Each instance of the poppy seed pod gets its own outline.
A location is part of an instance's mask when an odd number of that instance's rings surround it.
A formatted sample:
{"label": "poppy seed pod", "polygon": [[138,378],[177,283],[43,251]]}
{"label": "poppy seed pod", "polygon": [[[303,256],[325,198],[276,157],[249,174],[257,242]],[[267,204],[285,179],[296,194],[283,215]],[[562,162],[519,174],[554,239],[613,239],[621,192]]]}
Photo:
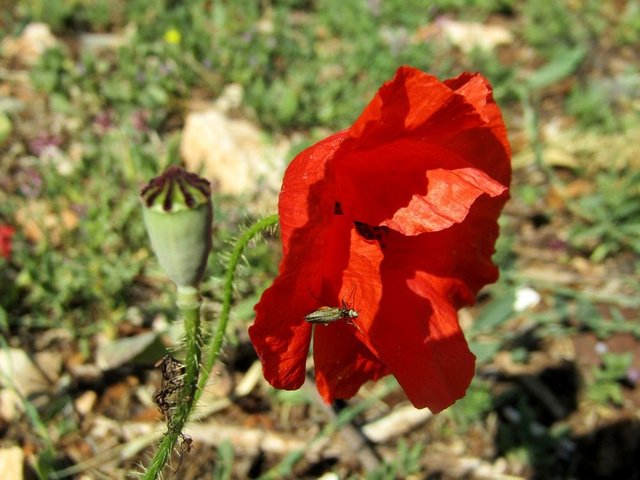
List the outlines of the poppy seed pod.
{"label": "poppy seed pod", "polygon": [[154,251],[162,268],[179,288],[198,286],[204,272],[212,245],[211,240],[212,218],[211,189],[208,181],[177,166],[171,166],[161,175],[153,179],[142,189],[140,194],[143,205],[144,222]]}

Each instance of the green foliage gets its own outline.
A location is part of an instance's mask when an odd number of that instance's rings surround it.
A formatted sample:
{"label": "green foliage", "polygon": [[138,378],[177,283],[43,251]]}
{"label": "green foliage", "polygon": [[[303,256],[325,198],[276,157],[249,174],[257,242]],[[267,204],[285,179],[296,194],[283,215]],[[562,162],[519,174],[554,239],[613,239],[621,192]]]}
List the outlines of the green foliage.
{"label": "green foliage", "polygon": [[578,4],[572,4],[568,2],[558,2],[551,0],[534,0],[521,3],[523,18],[526,22],[523,32],[527,42],[548,56],[559,49],[571,49],[579,45],[583,45],[590,40],[597,37],[606,24],[603,13],[607,7],[606,3],[595,0],[587,0]]}
{"label": "green foliage", "polygon": [[47,50],[31,73],[31,79],[34,86],[39,89],[47,93],[52,94],[59,91],[68,91],[77,79],[73,69],[74,66],[66,51],[58,46]]}
{"label": "green foliage", "polygon": [[[63,319],[65,324],[76,329],[90,328],[121,319],[127,304],[127,292],[133,279],[142,269],[149,253],[130,248],[130,245],[142,245],[145,237],[142,229],[137,196],[124,197],[115,203],[119,189],[115,185],[109,190],[97,177],[94,182],[86,183],[85,199],[79,191],[54,190],[48,193],[62,206],[51,214],[62,219],[63,206],[73,206],[81,211],[82,218],[77,229],[62,233],[60,240],[54,243],[45,236],[37,245],[15,250],[15,262],[22,267],[16,279],[16,286],[26,293],[18,305],[6,307],[26,310],[20,317],[9,316],[10,323],[14,322],[22,327],[37,326],[47,327],[57,324]],[[112,209],[103,208],[111,203]]]}
{"label": "green foliage", "polygon": [[621,21],[617,28],[616,35],[618,41],[624,45],[636,45],[638,40],[640,37],[640,1],[636,0],[627,1],[625,11],[620,15]]}
{"label": "green foliage", "polygon": [[397,446],[396,453],[391,462],[386,462],[376,470],[367,474],[365,478],[368,480],[391,480],[401,478],[406,478],[413,474],[419,473],[422,468],[420,460],[426,448],[425,444],[418,442],[411,445],[403,439],[400,439]]}
{"label": "green foliage", "polygon": [[576,310],[576,317],[579,321],[580,327],[585,327],[594,332],[599,339],[605,339],[616,333],[621,333],[630,334],[640,338],[640,325],[638,322],[628,321],[622,314],[619,308],[611,305],[608,309],[606,318],[603,314],[594,304],[583,299],[579,301]]}
{"label": "green foliage", "polygon": [[[37,87],[73,105],[73,93],[81,85],[83,96],[93,96],[98,108],[113,107],[119,111],[145,108],[157,114],[156,124],[161,123],[173,107],[168,100],[187,97],[195,87],[204,86],[214,94],[219,92],[225,83],[234,82],[244,86],[247,103],[256,113],[263,124],[275,129],[318,125],[343,126],[352,121],[382,81],[386,81],[400,64],[407,63],[426,69],[430,67],[429,45],[411,40],[408,28],[395,22],[416,18],[399,14],[405,10],[398,8],[388,17],[372,11],[366,2],[344,2],[337,0],[325,0],[316,6],[315,18],[304,10],[293,16],[288,6],[279,4],[266,13],[255,3],[219,2],[209,5],[199,1],[178,3],[164,9],[145,9],[137,2],[132,2],[126,10],[138,27],[118,53],[117,58],[101,59],[85,56],[76,65],[62,49],[46,54],[32,75]],[[180,35],[180,45],[173,45],[164,40],[164,34],[173,29]],[[90,80],[102,77],[103,81],[95,83]]]}
{"label": "green foliage", "polygon": [[584,127],[597,127],[605,131],[613,131],[621,126],[621,120],[617,117],[611,93],[604,84],[595,81],[591,81],[584,85],[579,85],[573,89],[567,99],[567,108],[568,112],[575,116]]}
{"label": "green foliage", "polygon": [[587,389],[587,395],[589,399],[596,402],[605,404],[611,402],[617,405],[622,405],[623,400],[622,393],[622,386],[620,382],[627,377],[627,373],[633,361],[633,352],[627,352],[622,354],[608,353],[603,354],[601,358],[603,364],[599,367],[593,367],[592,372],[593,378]]}
{"label": "green foliage", "polygon": [[45,0],[20,0],[17,5],[18,15],[30,21],[34,21],[45,22],[51,26],[55,30],[60,29],[64,24],[72,15],[78,2],[76,1],[66,1],[52,2]]}
{"label": "green foliage", "polygon": [[476,318],[472,327],[474,332],[480,333],[490,331],[494,331],[511,317],[514,313],[515,289],[508,289],[500,292],[499,295],[485,306],[480,314]]}
{"label": "green foliage", "polygon": [[4,113],[5,112],[0,111],[0,144],[1,146],[10,135],[13,129],[13,124],[9,116]]}
{"label": "green foliage", "polygon": [[552,477],[544,474],[549,470],[553,472],[553,465],[563,453],[562,445],[570,432],[560,424],[553,428],[548,428],[539,422],[535,411],[524,396],[519,391],[509,391],[497,399],[497,405],[503,417],[499,423],[495,439],[498,451],[534,467],[536,472],[546,478]]}
{"label": "green foliage", "polygon": [[234,451],[232,443],[228,440],[224,440],[218,447],[217,451],[218,457],[212,475],[212,479],[219,480],[228,480],[232,478],[233,470]]}
{"label": "green foliage", "polygon": [[[426,7],[436,11],[440,11],[448,13],[454,12],[462,16],[462,18],[478,19],[478,17],[482,18],[492,13],[500,13],[507,14],[511,13],[516,2],[513,0],[436,0],[427,2],[424,0],[416,0],[413,2],[404,2],[394,5],[396,9],[405,11],[408,16],[413,12],[420,11],[415,8],[411,8],[412,5]],[[387,2],[391,4],[396,2]]]}
{"label": "green foliage", "polygon": [[[23,396],[17,388],[11,375],[0,369],[0,385],[13,393],[20,400],[22,409],[33,431],[41,444],[41,450],[37,456],[33,466],[36,474],[39,479],[44,480],[48,479],[55,469],[54,467],[56,452],[52,434],[47,425],[47,419],[42,416],[33,402]],[[0,349],[6,350],[8,347],[4,337],[0,337]],[[62,396],[62,400],[66,402],[68,400],[67,396]]]}
{"label": "green foliage", "polygon": [[127,2],[123,0],[72,0],[51,2],[46,0],[19,0],[18,7],[19,15],[33,21],[48,23],[55,31],[60,32],[70,29],[97,31],[105,31],[117,25],[122,25],[125,20],[124,15]]}
{"label": "green foliage", "polygon": [[568,206],[577,219],[570,231],[570,239],[573,246],[587,252],[593,261],[600,261],[609,256],[625,250],[640,253],[640,171],[626,169],[618,172],[614,171],[602,172],[596,177],[596,187],[593,193],[584,196]]}
{"label": "green foliage", "polygon": [[[220,37],[221,54],[219,59],[211,59],[228,73],[229,80],[242,83],[246,89],[248,102],[255,110],[263,123],[273,128],[304,127],[319,124],[343,126],[352,120],[381,82],[389,78],[399,64],[410,63],[427,69],[430,55],[428,45],[411,42],[406,28],[394,24],[392,18],[378,16],[368,8],[366,2],[343,2],[336,0],[326,0],[318,3],[315,17],[310,17],[306,12],[294,17],[284,8],[276,8],[269,31],[261,31],[247,25],[241,37]],[[232,44],[232,55],[226,57],[224,53],[226,43]],[[250,51],[250,55],[239,57],[237,52]]]}
{"label": "green foliage", "polygon": [[482,420],[483,416],[492,410],[493,404],[493,397],[489,383],[476,377],[472,382],[466,395],[446,411],[455,419],[456,423],[463,429],[467,429],[472,425]]}
{"label": "green foliage", "polygon": [[558,44],[568,46],[574,46],[576,39],[575,24],[573,23],[567,2],[557,2],[549,0],[534,0],[536,1],[523,2],[523,17],[527,23],[523,32],[528,43],[536,47],[546,50],[554,50]]}
{"label": "green foliage", "polygon": [[548,62],[527,78],[528,87],[534,90],[544,88],[554,84],[566,78],[575,72],[585,58],[586,50],[583,46],[572,47],[574,48],[560,49],[556,49]]}

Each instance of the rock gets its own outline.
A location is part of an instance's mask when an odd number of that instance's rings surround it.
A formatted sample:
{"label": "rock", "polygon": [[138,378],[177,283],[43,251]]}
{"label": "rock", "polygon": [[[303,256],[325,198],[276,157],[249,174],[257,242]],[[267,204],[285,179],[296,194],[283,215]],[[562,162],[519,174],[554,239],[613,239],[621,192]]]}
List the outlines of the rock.
{"label": "rock", "polygon": [[250,195],[261,203],[270,203],[274,208],[287,161],[286,156],[291,143],[287,140],[282,140],[274,144],[253,124],[246,120],[229,118],[216,106],[205,111],[190,113],[186,120],[181,142],[180,151],[187,169],[198,172],[202,170],[202,174],[213,182],[218,192],[231,195]]}
{"label": "rock", "polygon": [[131,32],[119,33],[98,33],[86,32],[79,35],[80,52],[96,55],[104,51],[114,51],[126,44],[129,39]]}
{"label": "rock", "polygon": [[76,410],[78,414],[84,417],[92,411],[95,404],[97,400],[97,393],[92,390],[88,390],[75,399],[74,403]]}
{"label": "rock", "polygon": [[516,289],[515,296],[515,300],[513,306],[513,310],[517,312],[522,312],[533,308],[539,304],[541,300],[541,296],[539,292],[529,287],[520,287]]}
{"label": "rock", "polygon": [[502,25],[455,21],[445,17],[442,17],[436,22],[441,34],[462,51],[466,53],[471,51],[475,48],[479,48],[483,50],[492,50],[499,46],[512,43],[513,39],[513,35],[509,29]]}
{"label": "rock", "polygon": [[22,65],[28,67],[35,65],[41,56],[46,50],[55,46],[57,42],[48,25],[44,23],[30,23],[25,28],[19,37],[6,37],[0,45],[0,50],[3,56],[17,62]]}
{"label": "rock", "polygon": [[160,338],[160,334],[153,331],[134,336],[122,338],[107,342],[99,345],[96,352],[96,365],[102,370],[109,370],[121,367],[125,365],[152,365],[167,352]]}
{"label": "rock", "polygon": [[16,446],[14,447],[4,448],[0,449],[0,471],[2,474],[3,478],[10,479],[23,479],[23,473],[24,455],[23,451],[20,447]]}
{"label": "rock", "polygon": [[61,360],[58,354],[47,352],[40,353],[36,360],[37,366],[22,349],[11,348],[0,350],[0,377],[2,384],[14,388],[24,397],[28,397],[33,394],[49,391],[57,380],[61,364]]}
{"label": "rock", "polygon": [[4,422],[8,424],[13,422],[18,421],[19,415],[21,415],[24,409],[22,400],[18,394],[13,390],[7,388],[7,389],[0,389],[0,423]]}

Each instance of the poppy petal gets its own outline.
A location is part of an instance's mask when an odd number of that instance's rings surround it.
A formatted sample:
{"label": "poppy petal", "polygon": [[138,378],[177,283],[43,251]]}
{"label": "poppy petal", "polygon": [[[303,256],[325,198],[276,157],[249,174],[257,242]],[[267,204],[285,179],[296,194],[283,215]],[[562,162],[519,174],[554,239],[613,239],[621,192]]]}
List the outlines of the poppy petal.
{"label": "poppy petal", "polygon": [[457,93],[465,97],[466,101],[470,103],[481,116],[490,130],[493,136],[497,138],[503,147],[509,158],[511,151],[507,136],[507,131],[500,110],[493,97],[492,92],[492,88],[487,79],[477,73],[473,74],[466,72],[453,79],[445,80],[444,84],[453,89]]}
{"label": "poppy petal", "polygon": [[279,268],[280,273],[274,282],[263,294],[259,303],[255,306],[256,316],[254,324],[249,329],[250,338],[263,365],[264,376],[275,388],[296,389],[304,382],[306,358],[311,337],[311,325],[304,320],[305,316],[319,307],[320,298],[331,295],[324,292],[331,290],[331,279],[342,270],[340,266],[348,255],[348,244],[342,237],[350,231],[349,221],[343,216],[334,215],[335,199],[325,177],[326,165],[343,140],[343,136],[337,134],[322,141],[298,155],[286,171],[279,203],[281,234],[283,241],[283,258]]}
{"label": "poppy petal", "polygon": [[432,139],[446,140],[449,136],[466,129],[481,126],[484,122],[477,113],[472,105],[465,100],[464,96],[459,94],[433,76],[411,67],[403,66],[397,70],[393,79],[382,86],[360,116],[349,130],[349,136],[355,139],[360,146],[370,147],[400,138],[412,137],[423,140]]}
{"label": "poppy petal", "polygon": [[[383,283],[385,287],[378,315],[371,325],[368,334],[381,359],[390,369],[415,407],[420,408],[427,407],[436,414],[464,395],[474,373],[475,358],[469,350],[457,320],[457,313],[447,298],[440,295],[430,286],[433,278],[424,272],[415,272],[411,278],[406,272],[392,267],[383,270]],[[395,318],[394,322],[382,319]]]}
{"label": "poppy petal", "polygon": [[335,198],[332,194],[333,190],[327,183],[327,164],[334,156],[346,138],[346,132],[344,131],[333,135],[317,143],[298,154],[292,161],[286,170],[279,199],[279,221],[283,246],[283,252],[285,256],[288,250],[292,233],[297,229],[305,226],[311,221],[316,224],[319,218],[326,220],[328,215],[332,215],[335,202]]}
{"label": "poppy petal", "polygon": [[389,373],[387,367],[355,336],[355,327],[342,320],[325,326],[320,325],[314,326],[314,361],[316,372],[316,382],[318,390],[325,401],[329,403],[336,399],[345,399],[354,396],[365,381],[376,380]]}
{"label": "poppy petal", "polygon": [[[336,178],[336,196],[352,218],[369,225],[385,225],[407,235],[412,235],[441,230],[462,221],[477,198],[484,193],[493,196],[499,195],[507,188],[485,172],[474,167],[463,157],[451,150],[434,144],[406,139],[381,145],[370,150],[353,152],[335,162]],[[461,145],[455,144],[453,148],[462,148],[466,142]]]}
{"label": "poppy petal", "polygon": [[287,389],[297,389],[305,380],[305,362],[311,337],[311,325],[305,321],[305,316],[317,309],[324,298],[336,298],[338,292],[332,293],[333,278],[338,275],[348,254],[348,242],[343,237],[349,234],[350,227],[347,219],[343,216],[331,215],[319,220],[317,224],[311,223],[301,228],[296,229],[290,237],[290,246],[281,263],[279,275],[274,282],[263,294],[259,303],[255,306],[256,316],[254,323],[249,330],[252,343],[263,365],[264,377],[275,387]]}
{"label": "poppy petal", "polygon": [[368,339],[363,337],[360,325],[367,322],[376,314],[382,286],[378,272],[383,257],[377,243],[364,240],[351,225],[349,232],[350,238],[342,241],[349,246],[348,263],[345,267],[341,278],[336,281],[342,286],[339,296],[340,300],[346,307],[355,309],[358,313],[358,318],[338,321],[326,326],[316,326],[314,332],[314,361],[316,369],[316,381],[320,392],[325,401],[330,402],[337,398],[349,398],[355,394],[363,383],[369,380],[375,380],[389,373],[388,369],[377,357],[376,353],[370,349]]}
{"label": "poppy petal", "polygon": [[499,195],[505,191],[506,187],[497,182],[480,170],[471,168],[462,168],[453,170],[435,169],[427,172],[428,191],[426,195],[413,195],[408,205],[398,209],[390,220],[381,222],[381,224],[389,227],[405,235],[417,235],[422,233],[443,230],[464,220],[473,204],[480,195],[487,194],[493,197]]}
{"label": "poppy petal", "polygon": [[510,151],[505,127],[488,82],[479,74],[465,74],[444,82],[410,67],[401,67],[394,78],[382,87],[351,128],[327,138],[296,156],[285,174],[279,205],[284,254],[279,276],[256,307],[256,321],[249,331],[269,382],[280,388],[296,388],[304,382],[306,357],[312,329],[303,317],[320,306],[345,307],[356,309],[358,318],[336,320],[328,326],[316,325],[313,331],[317,385],[325,401],[353,396],[364,382],[392,372],[416,407],[440,411],[464,395],[473,375],[475,359],[469,350],[457,320],[457,308],[473,303],[480,287],[497,279],[498,272],[491,260],[498,231],[497,218],[507,198],[511,176]]}
{"label": "poppy petal", "polygon": [[304,382],[307,356],[312,333],[311,326],[303,320],[305,314],[309,312],[311,297],[306,298],[296,287],[297,282],[296,271],[285,275],[278,276],[272,285],[263,294],[259,303],[255,306],[256,316],[254,323],[249,329],[249,336],[263,367],[263,372],[266,380],[275,387],[290,390],[299,388]]}
{"label": "poppy petal", "polygon": [[[425,272],[416,272],[411,264],[396,263],[395,260],[417,259],[416,250],[411,250],[417,239],[434,234],[427,234],[417,237],[406,237],[392,231],[382,242],[386,245],[381,249],[377,243],[352,237],[352,253],[357,251],[348,267],[362,278],[358,285],[366,302],[357,308],[360,315],[353,322],[356,327],[356,336],[397,378],[412,403],[418,408],[428,407],[435,412],[442,410],[463,396],[473,375],[475,360],[468,347],[458,324],[456,310],[448,296],[449,291],[454,293],[459,284],[455,280],[439,278]],[[382,251],[406,251],[407,257],[396,255],[391,259],[382,256]],[[317,341],[314,351],[328,347],[329,340],[321,345]]]}
{"label": "poppy petal", "polygon": [[491,259],[495,249],[495,242],[499,233],[497,218],[506,200],[506,194],[496,198],[485,196],[478,199],[463,222],[444,230],[411,237],[403,236],[391,231],[386,239],[385,258],[385,265],[390,265],[397,269],[414,270],[426,272],[433,277],[431,282],[440,295],[447,298],[456,308],[474,303],[477,292],[484,286],[497,280],[498,270]]}

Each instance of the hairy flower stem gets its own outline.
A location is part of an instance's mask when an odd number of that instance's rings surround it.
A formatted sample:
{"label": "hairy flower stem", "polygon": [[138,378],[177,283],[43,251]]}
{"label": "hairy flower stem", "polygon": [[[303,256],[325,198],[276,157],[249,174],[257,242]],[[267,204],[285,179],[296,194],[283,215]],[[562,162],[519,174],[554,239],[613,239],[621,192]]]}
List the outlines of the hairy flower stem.
{"label": "hairy flower stem", "polygon": [[180,394],[178,406],[168,423],[168,429],[160,444],[156,453],[146,471],[141,478],[145,480],[153,480],[157,478],[170,457],[172,449],[178,440],[194,406],[197,402],[208,380],[210,372],[220,353],[228,321],[232,299],[235,271],[245,248],[254,236],[264,230],[277,224],[279,215],[272,215],[257,222],[244,232],[234,246],[225,275],[223,289],[223,305],[219,320],[215,331],[208,341],[205,350],[206,359],[199,376],[198,372],[202,351],[200,343],[200,309],[201,301],[196,288],[179,288],[177,304],[184,319],[186,351],[184,386]]}
{"label": "hairy flower stem", "polygon": [[177,298],[177,305],[184,322],[185,345],[186,355],[184,363],[185,370],[183,387],[180,393],[176,410],[167,420],[168,426],[167,431],[160,444],[148,468],[141,478],[145,480],[156,479],[169,459],[172,451],[187,421],[195,403],[199,369],[201,355],[200,332],[200,307],[202,303],[196,288],[190,287],[178,287]]}
{"label": "hairy flower stem", "polygon": [[200,378],[196,395],[196,402],[202,393],[207,383],[211,370],[219,355],[227,326],[233,293],[233,283],[236,269],[245,248],[253,237],[264,230],[277,224],[279,215],[275,214],[258,221],[243,233],[234,246],[225,275],[223,287],[223,302],[221,314],[215,331],[213,335],[209,340],[205,349],[206,358]]}

